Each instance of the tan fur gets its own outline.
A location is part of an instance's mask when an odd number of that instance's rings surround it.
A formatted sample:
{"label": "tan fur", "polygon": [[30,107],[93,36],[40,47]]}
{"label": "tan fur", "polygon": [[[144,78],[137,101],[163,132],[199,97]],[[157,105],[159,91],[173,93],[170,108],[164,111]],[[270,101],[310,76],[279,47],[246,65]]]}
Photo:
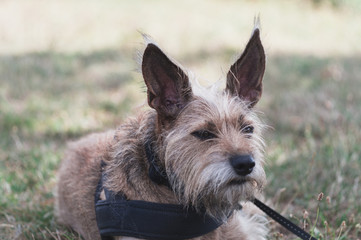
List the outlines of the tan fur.
{"label": "tan fur", "polygon": [[[208,214],[226,221],[223,225],[214,231],[196,239],[208,240],[237,239],[264,240],[267,233],[265,219],[248,206],[241,211],[236,210],[240,201],[250,200],[261,191],[266,181],[263,166],[263,143],[261,135],[263,126],[253,109],[261,94],[262,66],[259,74],[252,75],[254,83],[247,85],[251,94],[237,95],[240,90],[228,88],[241,87],[245,84],[240,79],[248,72],[242,69],[244,64],[235,63],[232,67],[244,75],[230,74],[232,78],[227,80],[227,90],[219,91],[216,87],[204,88],[195,82],[191,85],[187,75],[175,65],[155,46],[150,46],[143,60],[143,75],[148,88],[148,103],[153,109],[141,113],[134,118],[130,118],[115,131],[90,135],[70,145],[58,174],[57,209],[59,221],[70,226],[88,240],[100,239],[95,219],[94,193],[102,171],[107,173],[106,187],[115,192],[123,192],[130,200],[142,200],[151,202],[190,205],[196,208],[205,206]],[[170,181],[172,189],[155,183],[148,176],[149,165],[145,152],[145,143],[149,141],[153,142],[155,150]],[[229,160],[232,156],[246,154],[252,155],[256,164],[252,172],[246,176],[239,176],[232,167]],[[201,140],[193,134],[197,131],[208,131],[216,135],[213,139]],[[260,43],[254,36],[257,46],[255,54],[251,48],[244,56],[258,54]],[[254,133],[242,132],[248,126],[254,126]],[[156,65],[158,61],[153,61],[154,57],[162,59],[160,66]],[[134,238],[126,237],[117,237],[116,239],[128,240]],[[101,170],[101,160],[106,163],[105,169]],[[227,216],[230,211],[234,214],[227,220]]]}
{"label": "tan fur", "polygon": [[56,208],[59,221],[64,224],[68,225],[81,234],[85,239],[100,239],[93,237],[99,235],[95,220],[94,201],[95,187],[98,183],[101,171],[100,166],[101,161],[107,158],[107,153],[113,138],[113,131],[100,134],[92,134],[74,143],[70,144],[67,154],[60,167],[58,177]]}
{"label": "tan fur", "polygon": [[[175,194],[166,187],[155,184],[147,177],[148,166],[145,158],[144,145],[145,138],[144,133],[153,132],[148,129],[155,121],[156,116],[153,110],[140,115],[137,118],[129,120],[118,128],[115,132],[110,132],[99,134],[93,134],[84,138],[77,142],[71,144],[67,156],[64,160],[60,169],[59,175],[58,194],[58,214],[62,223],[70,226],[79,233],[86,239],[100,239],[95,220],[94,203],[94,197],[95,189],[100,177],[100,161],[105,161],[109,163],[107,170],[109,176],[115,176],[106,184],[110,189],[116,192],[123,192],[129,199],[140,200],[163,203],[179,203]],[[252,237],[258,231],[264,236],[266,232],[265,226],[261,223],[265,221],[260,217],[251,217],[244,211],[237,213],[226,223],[215,231],[197,239],[207,240],[224,239],[264,239],[259,236]],[[140,156],[134,156],[135,158],[125,160],[124,156],[131,152],[141,152]],[[188,177],[192,180],[193,173],[189,173]],[[194,151],[199,152],[203,151],[193,147]],[[128,237],[124,238],[120,237],[117,239],[133,239]],[[228,137],[230,142],[237,142]]]}

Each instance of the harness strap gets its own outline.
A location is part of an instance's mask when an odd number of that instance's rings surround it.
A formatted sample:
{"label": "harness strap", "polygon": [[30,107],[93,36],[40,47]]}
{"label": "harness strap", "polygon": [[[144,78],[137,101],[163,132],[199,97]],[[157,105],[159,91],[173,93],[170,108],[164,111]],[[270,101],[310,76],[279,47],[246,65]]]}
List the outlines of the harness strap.
{"label": "harness strap", "polygon": [[127,236],[139,238],[150,239],[168,240],[171,239],[178,240],[192,238],[200,236],[212,231],[222,224],[209,217],[199,214],[193,210],[185,211],[183,207],[179,205],[164,204],[160,204],[141,201],[129,201],[125,200],[121,201],[111,202],[101,200],[96,205],[96,214],[98,226],[101,236]]}
{"label": "harness strap", "polygon": [[[124,194],[120,193],[114,193],[103,186],[105,175],[103,172],[95,193],[95,203],[96,219],[98,227],[102,240],[110,240],[114,236],[126,236],[145,239],[167,240],[171,239],[178,240],[193,238],[204,235],[218,228],[223,222],[209,216],[205,212],[205,210],[197,211],[193,207],[186,208],[182,205],[168,204],[164,204],[135,200],[128,200]],[[106,200],[100,200],[100,193],[104,190]]]}
{"label": "harness strap", "polygon": [[293,223],[272,209],[257,199],[254,199],[253,203],[263,211],[270,217],[273,219],[288,230],[290,231],[303,240],[318,240],[309,234]]}

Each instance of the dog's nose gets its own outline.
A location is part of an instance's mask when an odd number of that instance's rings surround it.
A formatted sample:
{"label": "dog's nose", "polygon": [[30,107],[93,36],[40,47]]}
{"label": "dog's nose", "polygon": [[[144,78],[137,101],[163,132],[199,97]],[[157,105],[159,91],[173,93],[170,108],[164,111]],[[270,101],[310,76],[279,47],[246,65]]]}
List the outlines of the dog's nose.
{"label": "dog's nose", "polygon": [[255,162],[251,155],[237,155],[236,156],[232,156],[230,159],[230,162],[233,168],[238,175],[245,176],[249,174],[253,171],[253,169],[255,166]]}

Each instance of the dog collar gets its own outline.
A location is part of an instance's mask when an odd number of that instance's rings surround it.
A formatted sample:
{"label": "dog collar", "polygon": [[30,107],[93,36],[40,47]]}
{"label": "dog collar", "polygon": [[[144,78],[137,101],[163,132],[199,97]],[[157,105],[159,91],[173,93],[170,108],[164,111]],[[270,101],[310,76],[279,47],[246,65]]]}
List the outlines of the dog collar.
{"label": "dog collar", "polygon": [[149,170],[148,175],[151,180],[159,185],[164,185],[171,189],[171,187],[166,172],[160,164],[159,166],[159,159],[154,150],[153,151],[153,146],[151,141],[149,141],[145,143],[145,151],[147,159],[149,163]]}
{"label": "dog collar", "polygon": [[[120,193],[116,194],[103,186],[103,182],[105,177],[103,172],[102,176],[98,184],[95,194],[95,205],[96,219],[98,227],[102,240],[107,240],[112,239],[111,236],[125,236],[146,239],[152,239],[167,240],[171,239],[178,240],[198,237],[206,234],[214,230],[220,226],[222,222],[207,215],[204,210],[200,212],[191,207],[187,208],[182,205],[168,204],[164,204],[134,200],[128,200],[124,194]],[[100,200],[100,193],[104,190],[106,200]]]}

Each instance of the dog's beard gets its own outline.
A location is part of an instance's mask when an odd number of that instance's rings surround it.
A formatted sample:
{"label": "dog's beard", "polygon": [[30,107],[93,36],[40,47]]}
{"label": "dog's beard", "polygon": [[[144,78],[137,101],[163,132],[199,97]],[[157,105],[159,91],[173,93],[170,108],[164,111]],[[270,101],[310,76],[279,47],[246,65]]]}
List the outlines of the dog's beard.
{"label": "dog's beard", "polygon": [[[220,167],[218,163],[210,166],[195,176],[190,176],[185,178],[177,177],[176,173],[172,172],[170,179],[170,183],[178,197],[179,201],[186,206],[192,207],[200,211],[206,211],[207,214],[220,220],[224,221],[229,217],[233,210],[239,209],[240,205],[240,201],[245,201],[252,200],[257,193],[261,191],[265,182],[265,173],[261,167],[255,168],[253,173],[245,177],[239,177],[233,173],[233,169],[229,166]],[[177,169],[178,174],[181,169]]]}
{"label": "dog's beard", "polygon": [[219,219],[224,220],[229,216],[231,212],[239,207],[239,202],[253,199],[256,193],[262,189],[266,181],[265,173],[262,166],[262,153],[257,148],[253,149],[252,155],[256,163],[252,173],[244,177],[237,174],[229,162],[230,153],[225,153],[221,144],[213,144],[209,146],[197,149],[199,143],[192,138],[179,134],[187,131],[174,131],[175,137],[171,133],[168,137],[165,145],[163,158],[166,172],[171,186],[177,196],[180,203],[187,207],[192,207],[201,210],[205,209],[208,214]]}

